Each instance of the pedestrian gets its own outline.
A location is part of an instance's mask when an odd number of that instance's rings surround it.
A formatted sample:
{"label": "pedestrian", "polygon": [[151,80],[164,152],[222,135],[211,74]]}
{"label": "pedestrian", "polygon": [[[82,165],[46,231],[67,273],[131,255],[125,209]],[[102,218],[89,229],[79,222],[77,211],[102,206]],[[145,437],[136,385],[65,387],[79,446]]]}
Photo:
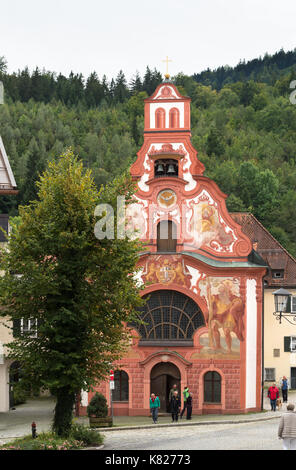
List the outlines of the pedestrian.
{"label": "pedestrian", "polygon": [[186,404],[187,411],[186,418],[187,420],[191,420],[192,418],[191,419],[192,411],[192,393],[189,393],[189,396],[187,397]]}
{"label": "pedestrian", "polygon": [[179,395],[179,392],[176,384],[174,384],[172,389],[170,390],[169,395],[169,402],[171,402],[173,396],[175,391],[177,391]]}
{"label": "pedestrian", "polygon": [[154,424],[156,424],[158,420],[158,410],[160,407],[160,402],[159,397],[152,393],[150,399],[150,409],[152,417]]}
{"label": "pedestrian", "polygon": [[178,391],[174,391],[172,398],[170,402],[170,409],[172,416],[172,422],[178,422],[178,416],[180,412],[181,405],[181,401],[179,395],[178,396]]}
{"label": "pedestrian", "polygon": [[188,386],[185,386],[183,392],[183,407],[182,411],[180,415],[180,419],[182,419],[184,413],[186,408],[187,400],[187,399],[189,395],[189,390]]}
{"label": "pedestrian", "polygon": [[286,377],[284,375],[281,382],[282,395],[283,401],[283,402],[287,402],[288,400],[288,381]]}
{"label": "pedestrian", "polygon": [[266,395],[270,398],[271,410],[276,411],[276,401],[278,397],[279,399],[279,392],[278,388],[277,388],[275,383],[273,383],[273,384],[268,390],[268,395]]}
{"label": "pedestrian", "polygon": [[283,440],[283,450],[296,450],[296,414],[294,411],[294,404],[287,404],[287,411],[281,417],[278,430],[278,437]]}

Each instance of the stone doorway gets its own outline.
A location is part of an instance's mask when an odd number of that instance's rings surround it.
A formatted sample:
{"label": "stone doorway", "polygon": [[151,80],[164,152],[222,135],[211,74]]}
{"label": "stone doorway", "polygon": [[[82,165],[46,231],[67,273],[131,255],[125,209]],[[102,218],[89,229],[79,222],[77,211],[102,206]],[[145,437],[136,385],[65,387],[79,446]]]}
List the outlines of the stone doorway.
{"label": "stone doorway", "polygon": [[150,378],[150,393],[155,393],[159,397],[161,405],[160,412],[169,412],[169,393],[174,384],[176,384],[180,395],[181,393],[180,385],[181,383],[181,376],[180,371],[177,366],[170,362],[162,362],[157,364],[152,368]]}

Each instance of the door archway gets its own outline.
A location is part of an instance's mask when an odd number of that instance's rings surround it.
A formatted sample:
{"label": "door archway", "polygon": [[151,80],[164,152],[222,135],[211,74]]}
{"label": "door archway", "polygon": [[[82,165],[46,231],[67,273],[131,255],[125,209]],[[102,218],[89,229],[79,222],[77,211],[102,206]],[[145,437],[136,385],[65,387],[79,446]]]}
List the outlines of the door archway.
{"label": "door archway", "polygon": [[181,391],[181,376],[179,368],[174,364],[170,362],[160,362],[155,365],[152,369],[150,375],[150,393],[155,393],[159,397],[161,406],[160,410],[163,412],[169,412],[169,393],[174,384],[176,384],[180,395]]}

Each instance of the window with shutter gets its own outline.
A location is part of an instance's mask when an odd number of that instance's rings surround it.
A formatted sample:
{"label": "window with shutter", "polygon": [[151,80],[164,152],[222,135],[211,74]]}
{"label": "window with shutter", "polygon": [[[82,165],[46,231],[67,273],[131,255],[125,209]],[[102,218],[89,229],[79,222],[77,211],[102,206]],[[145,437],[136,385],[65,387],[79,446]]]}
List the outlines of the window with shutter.
{"label": "window with shutter", "polygon": [[284,339],[284,352],[290,352],[290,346],[291,340],[290,336],[285,336]]}
{"label": "window with shutter", "polygon": [[292,296],[291,299],[291,312],[295,313],[296,311],[296,296]]}

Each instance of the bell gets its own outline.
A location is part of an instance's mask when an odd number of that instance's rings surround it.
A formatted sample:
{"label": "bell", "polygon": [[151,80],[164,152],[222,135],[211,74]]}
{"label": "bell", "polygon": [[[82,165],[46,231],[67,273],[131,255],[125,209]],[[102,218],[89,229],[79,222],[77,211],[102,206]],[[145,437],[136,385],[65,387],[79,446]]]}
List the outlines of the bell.
{"label": "bell", "polygon": [[169,164],[167,172],[167,174],[175,174],[175,169],[173,164]]}
{"label": "bell", "polygon": [[164,172],[164,168],[162,164],[158,164],[156,168],[156,172],[158,173],[162,173]]}

